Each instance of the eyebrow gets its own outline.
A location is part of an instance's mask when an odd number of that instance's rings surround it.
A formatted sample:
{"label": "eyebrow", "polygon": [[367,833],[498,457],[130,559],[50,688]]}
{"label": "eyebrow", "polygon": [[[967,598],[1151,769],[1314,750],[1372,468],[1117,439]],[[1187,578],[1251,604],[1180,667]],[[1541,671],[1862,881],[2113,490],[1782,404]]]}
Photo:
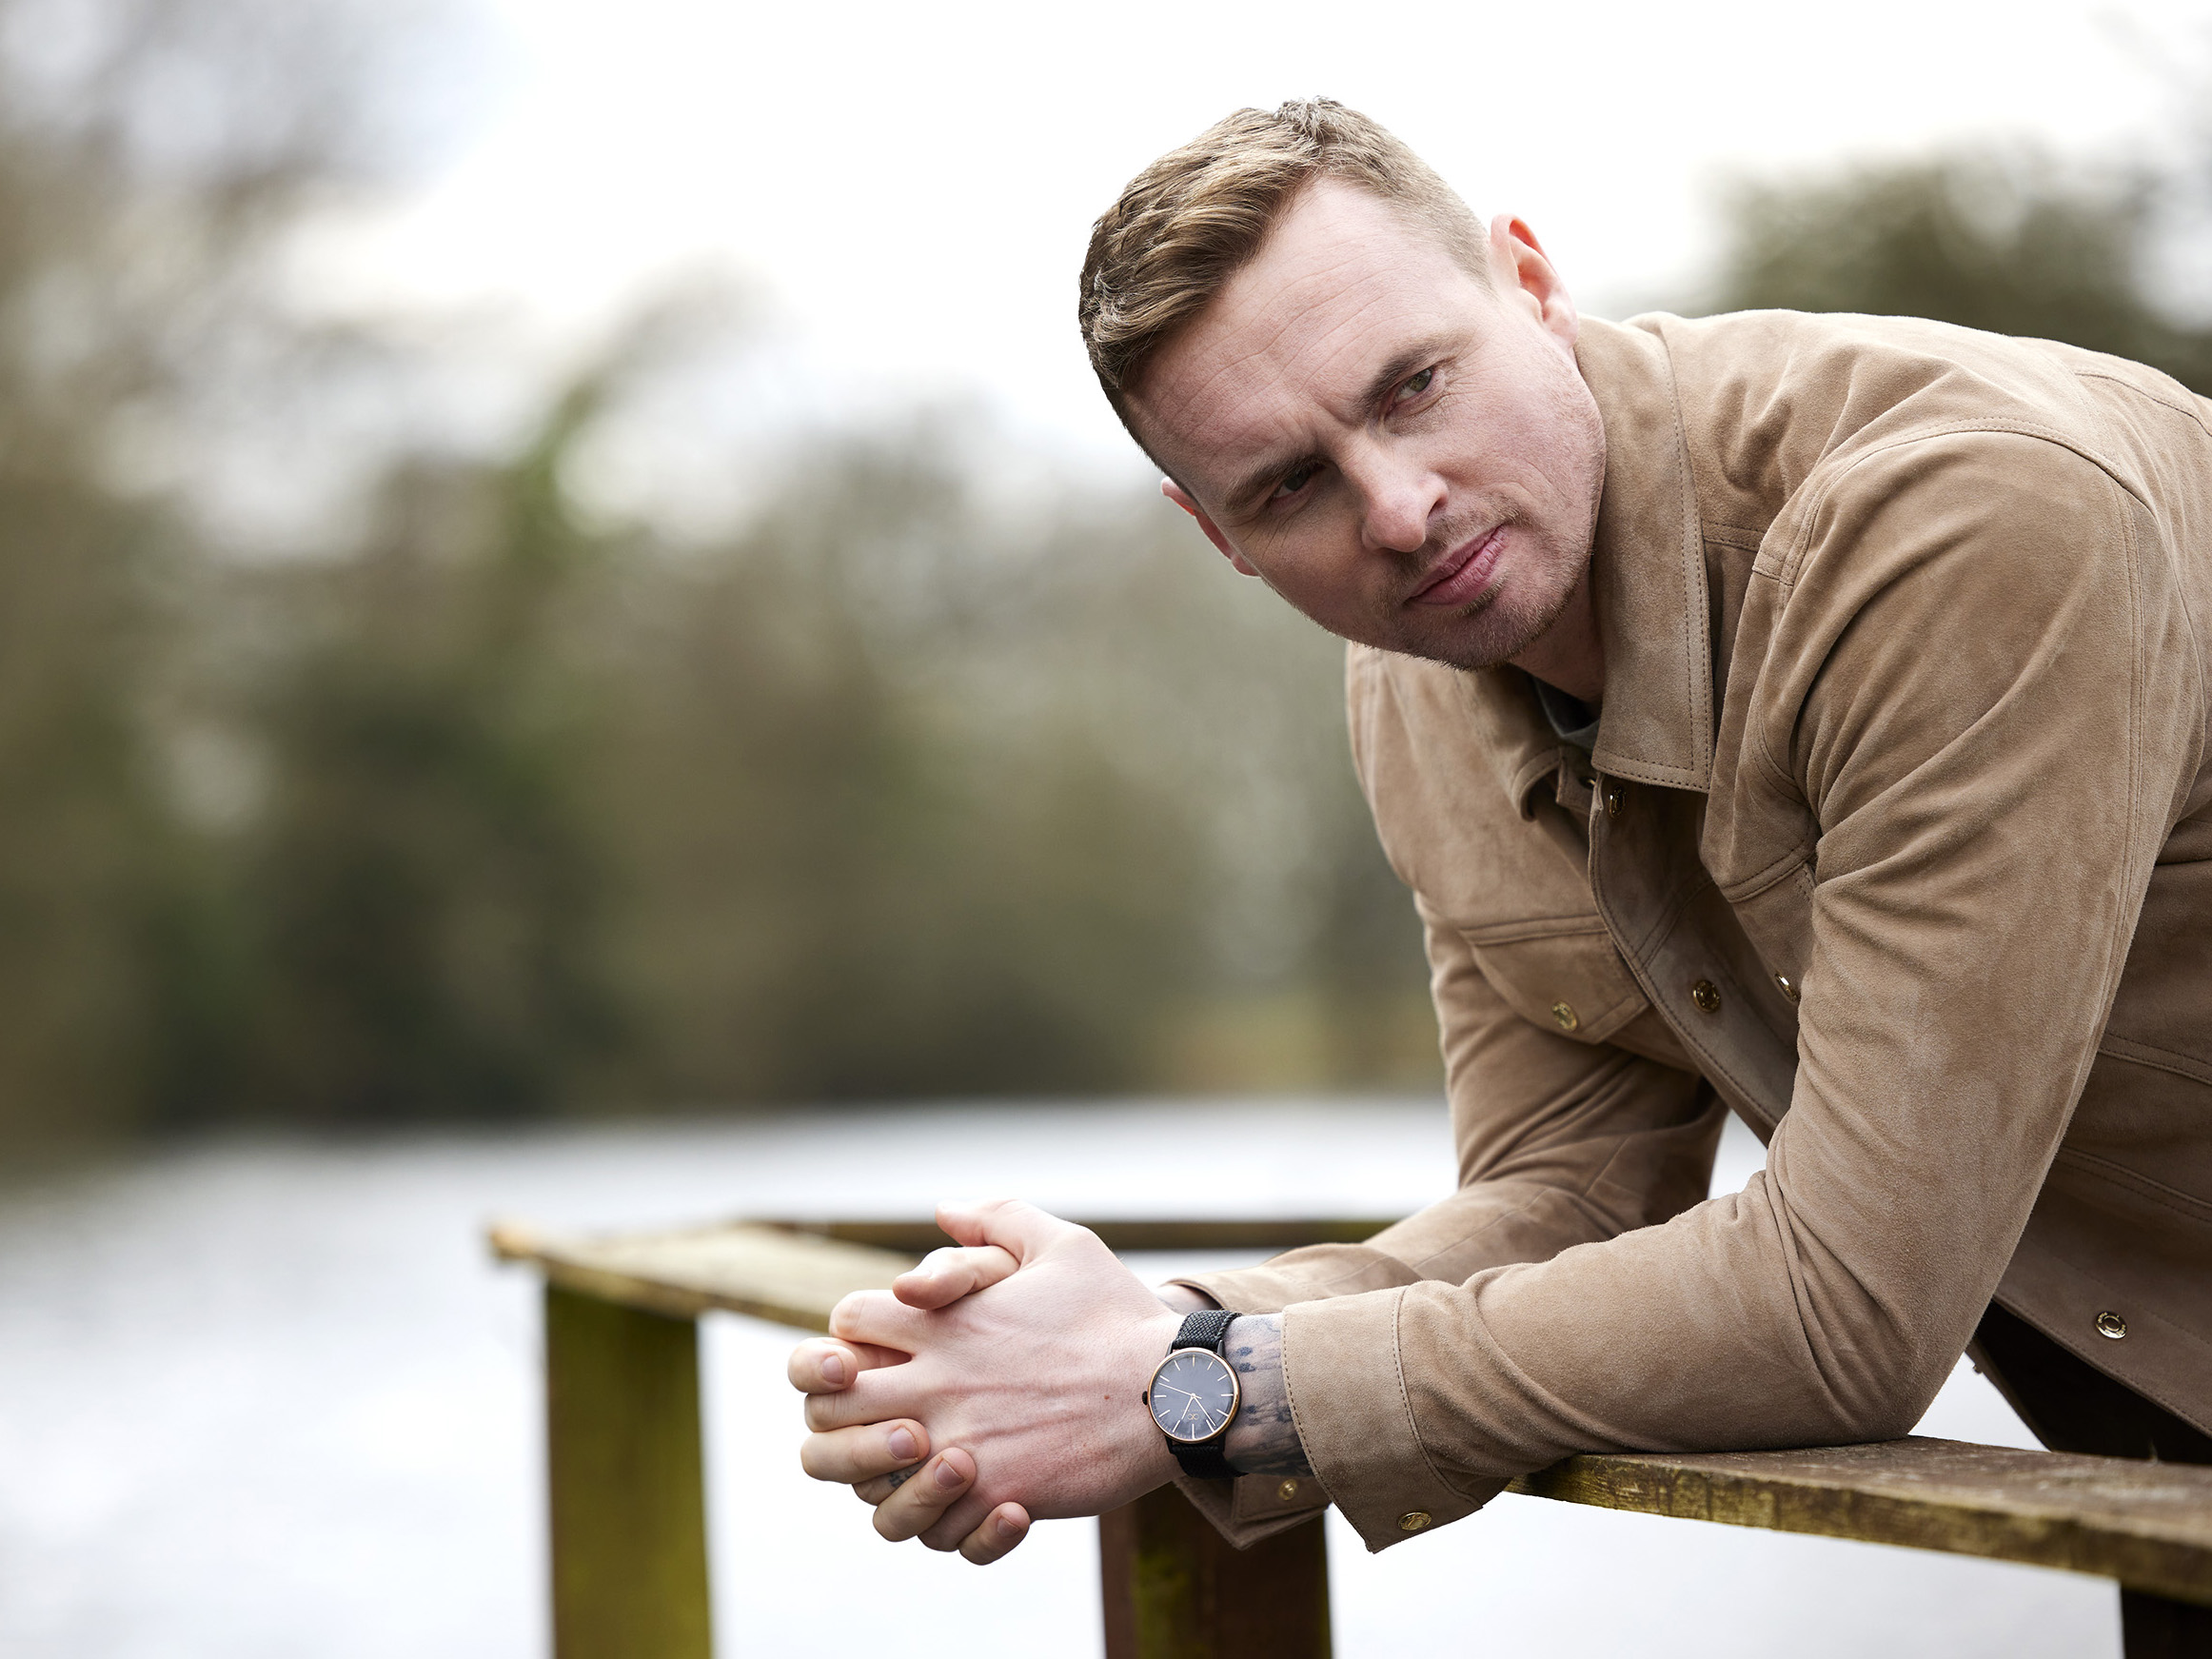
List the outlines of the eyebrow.
{"label": "eyebrow", "polygon": [[[1446,336],[1436,335],[1418,341],[1399,351],[1381,367],[1371,380],[1363,395],[1362,407],[1374,408],[1385,396],[1427,360],[1442,353],[1449,344]],[[1272,457],[1256,464],[1236,483],[1224,498],[1228,511],[1239,516],[1250,508],[1255,499],[1283,476],[1313,458],[1306,454],[1291,458]]]}

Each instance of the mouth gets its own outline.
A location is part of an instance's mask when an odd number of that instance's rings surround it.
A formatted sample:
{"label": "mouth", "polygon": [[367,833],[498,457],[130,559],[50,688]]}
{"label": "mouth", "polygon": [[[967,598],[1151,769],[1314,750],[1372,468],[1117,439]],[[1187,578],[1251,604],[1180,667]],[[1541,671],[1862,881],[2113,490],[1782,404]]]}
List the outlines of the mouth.
{"label": "mouth", "polygon": [[1410,604],[1449,606],[1469,603],[1480,596],[1489,583],[1504,542],[1506,526],[1503,523],[1449,553],[1406,601]]}

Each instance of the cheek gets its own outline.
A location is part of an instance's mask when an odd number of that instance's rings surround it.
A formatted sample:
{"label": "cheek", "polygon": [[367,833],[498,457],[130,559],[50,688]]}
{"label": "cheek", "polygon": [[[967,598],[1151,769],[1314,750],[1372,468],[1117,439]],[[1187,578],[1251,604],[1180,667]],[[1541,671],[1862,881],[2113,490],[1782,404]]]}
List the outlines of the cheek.
{"label": "cheek", "polygon": [[1315,503],[1281,531],[1251,542],[1248,558],[1268,586],[1302,610],[1339,607],[1358,593],[1360,581],[1371,559],[1365,549],[1357,504],[1347,490],[1339,490],[1327,500]]}

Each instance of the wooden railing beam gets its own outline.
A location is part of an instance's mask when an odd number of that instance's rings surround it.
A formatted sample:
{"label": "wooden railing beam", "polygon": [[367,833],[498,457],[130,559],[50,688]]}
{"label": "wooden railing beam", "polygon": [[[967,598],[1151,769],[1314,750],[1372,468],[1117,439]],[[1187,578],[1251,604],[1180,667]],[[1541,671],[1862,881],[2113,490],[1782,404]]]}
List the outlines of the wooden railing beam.
{"label": "wooden railing beam", "polygon": [[2212,1603],[2212,1469],[1990,1447],[1917,1436],[1879,1443],[1783,1452],[1577,1456],[1513,1482],[1513,1490],[1541,1497],[1626,1511],[1987,1557],[2108,1577],[2135,1590],[2185,1602]]}
{"label": "wooden railing beam", "polygon": [[[720,1308],[819,1332],[843,1294],[884,1285],[945,1237],[928,1221],[786,1218],[618,1237],[547,1236],[516,1225],[494,1227],[490,1242],[503,1258],[530,1262],[545,1278],[557,1656],[565,1659],[706,1659],[708,1629],[694,1317]],[[2120,1583],[2126,1659],[2176,1659],[2212,1653],[2212,1469],[2084,1457],[1911,1438],[1867,1446],[1688,1455],[1626,1454],[1572,1457],[1513,1483],[1526,1494],[1602,1507],[1983,1556],[2104,1576]],[[1101,1560],[1110,1659],[1323,1655],[1329,1651],[1326,1565],[1319,1519],[1238,1553],[1170,1489],[1100,1519]],[[1265,1250],[1366,1238],[1389,1223],[1373,1216],[1241,1220],[1110,1219],[1086,1223],[1122,1251]]]}

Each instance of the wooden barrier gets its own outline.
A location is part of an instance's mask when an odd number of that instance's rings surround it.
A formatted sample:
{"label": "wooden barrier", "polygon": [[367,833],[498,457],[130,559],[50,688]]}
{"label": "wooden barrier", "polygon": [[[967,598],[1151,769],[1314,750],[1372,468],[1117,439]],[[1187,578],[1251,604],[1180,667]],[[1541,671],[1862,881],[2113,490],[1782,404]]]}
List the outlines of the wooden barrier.
{"label": "wooden barrier", "polygon": [[[694,1326],[698,1314],[721,1309],[821,1332],[837,1301],[853,1290],[883,1287],[943,1236],[928,1222],[817,1220],[736,1223],[679,1232],[591,1237],[552,1237],[514,1224],[493,1227],[489,1241],[501,1258],[530,1263],[544,1278],[555,1655],[560,1659],[705,1659],[710,1647]],[[2125,1659],[2202,1659],[2212,1652],[2212,1469],[2007,1450],[1915,1437],[1871,1445],[1783,1452],[1571,1457],[1513,1484],[1529,1495],[1618,1510],[1975,1555],[2103,1576],[2120,1584]],[[1331,1651],[1326,1563],[1319,1518],[1241,1553],[1232,1549],[1169,1487],[1099,1520],[1108,1659],[1320,1659]],[[1365,1238],[1389,1223],[1376,1217],[1087,1222],[1116,1250],[1265,1250]]]}

